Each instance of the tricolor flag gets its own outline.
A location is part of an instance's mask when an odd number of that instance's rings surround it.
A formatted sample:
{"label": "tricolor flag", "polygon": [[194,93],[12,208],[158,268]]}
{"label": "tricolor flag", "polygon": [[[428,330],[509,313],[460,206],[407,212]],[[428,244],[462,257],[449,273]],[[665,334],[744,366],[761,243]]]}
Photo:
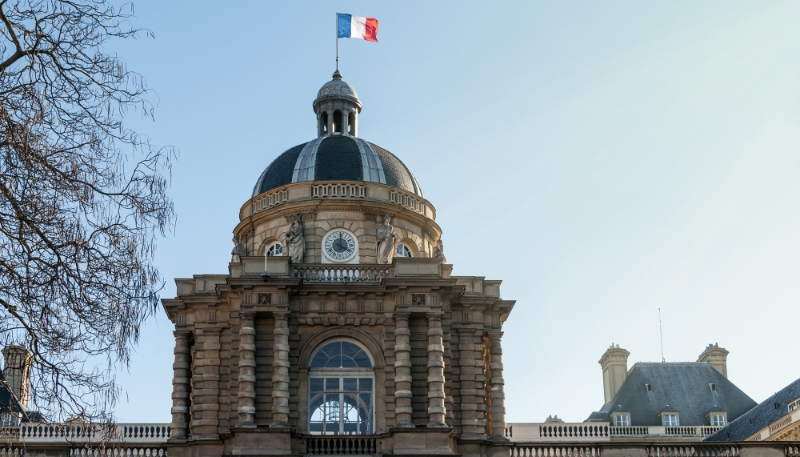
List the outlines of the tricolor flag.
{"label": "tricolor flag", "polygon": [[378,24],[378,20],[374,18],[369,18],[359,17],[348,14],[337,14],[338,30],[337,38],[352,38],[363,39],[367,41],[377,42]]}

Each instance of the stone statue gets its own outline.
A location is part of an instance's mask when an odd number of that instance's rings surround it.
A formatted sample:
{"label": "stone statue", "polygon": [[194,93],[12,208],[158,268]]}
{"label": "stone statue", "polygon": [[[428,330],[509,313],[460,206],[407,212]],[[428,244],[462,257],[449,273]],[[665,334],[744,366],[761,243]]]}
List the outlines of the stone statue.
{"label": "stone statue", "polygon": [[392,263],[398,236],[394,233],[394,229],[390,224],[392,218],[388,215],[384,215],[384,223],[377,228],[377,263],[382,264],[388,264]]}
{"label": "stone statue", "polygon": [[301,215],[295,215],[294,219],[288,232],[284,234],[285,244],[292,263],[298,264],[303,262],[305,243],[303,233],[303,227]]}
{"label": "stone statue", "polygon": [[245,246],[239,242],[238,236],[234,236],[232,240],[234,244],[234,248],[232,249],[231,256],[232,254],[231,263],[241,263],[241,257],[247,255],[247,251]]}
{"label": "stone statue", "polygon": [[434,257],[442,259],[442,262],[446,263],[446,258],[444,254],[443,248],[443,244],[441,239],[440,238],[437,242],[436,246],[434,248]]}

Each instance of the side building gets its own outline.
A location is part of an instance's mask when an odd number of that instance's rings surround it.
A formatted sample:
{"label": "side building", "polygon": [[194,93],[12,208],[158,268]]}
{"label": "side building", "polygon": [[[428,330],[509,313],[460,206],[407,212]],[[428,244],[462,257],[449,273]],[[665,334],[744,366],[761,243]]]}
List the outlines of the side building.
{"label": "side building", "polygon": [[706,439],[708,441],[734,442],[739,441],[789,441],[800,442],[800,378],[776,393],[746,413],[733,420],[729,424]]}

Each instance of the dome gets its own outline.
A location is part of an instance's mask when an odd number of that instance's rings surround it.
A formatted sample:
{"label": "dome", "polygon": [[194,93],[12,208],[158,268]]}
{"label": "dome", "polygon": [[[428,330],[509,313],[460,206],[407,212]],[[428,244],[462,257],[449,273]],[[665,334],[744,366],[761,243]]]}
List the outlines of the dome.
{"label": "dome", "polygon": [[291,183],[310,181],[357,181],[383,183],[423,197],[422,190],[410,170],[392,153],[374,144],[360,138],[344,135],[334,135],[322,137],[289,149],[276,158],[262,173],[253,190],[253,197],[265,192]]}
{"label": "dome", "polygon": [[341,99],[349,100],[357,105],[360,111],[361,103],[356,92],[352,86],[343,80],[341,75],[337,70],[333,75],[333,79],[322,86],[318,92],[317,97],[314,102],[315,110],[318,105],[326,100]]}

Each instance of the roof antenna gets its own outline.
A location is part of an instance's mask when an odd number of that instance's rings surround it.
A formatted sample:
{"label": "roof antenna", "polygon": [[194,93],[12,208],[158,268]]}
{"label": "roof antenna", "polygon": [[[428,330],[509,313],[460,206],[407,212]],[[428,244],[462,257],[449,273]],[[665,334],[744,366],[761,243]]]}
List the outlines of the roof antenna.
{"label": "roof antenna", "polygon": [[660,307],[658,310],[659,318],[660,339],[661,347],[662,363],[665,363],[664,353],[663,340],[663,332]]}

